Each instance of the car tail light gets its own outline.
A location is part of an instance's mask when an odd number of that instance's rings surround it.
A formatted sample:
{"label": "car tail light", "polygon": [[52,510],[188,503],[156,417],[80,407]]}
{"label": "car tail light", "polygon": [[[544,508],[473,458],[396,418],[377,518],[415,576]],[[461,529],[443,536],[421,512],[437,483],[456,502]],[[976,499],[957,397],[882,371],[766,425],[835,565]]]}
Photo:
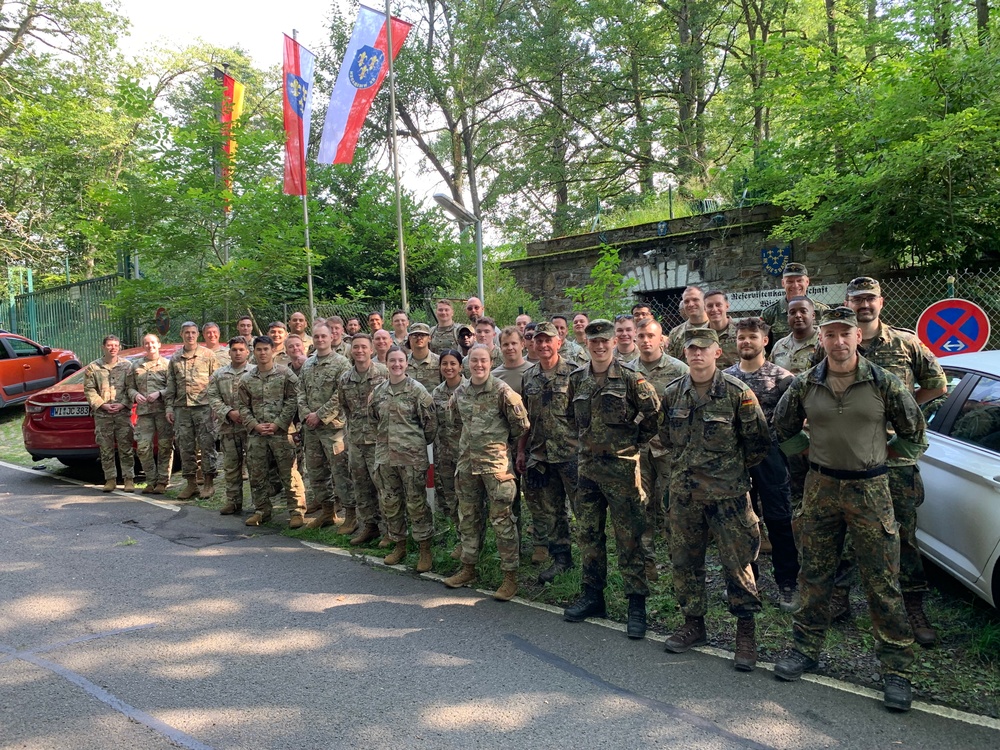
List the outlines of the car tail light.
{"label": "car tail light", "polygon": [[43,412],[47,407],[46,405],[35,403],[30,401],[25,404],[25,409],[28,414],[37,414]]}

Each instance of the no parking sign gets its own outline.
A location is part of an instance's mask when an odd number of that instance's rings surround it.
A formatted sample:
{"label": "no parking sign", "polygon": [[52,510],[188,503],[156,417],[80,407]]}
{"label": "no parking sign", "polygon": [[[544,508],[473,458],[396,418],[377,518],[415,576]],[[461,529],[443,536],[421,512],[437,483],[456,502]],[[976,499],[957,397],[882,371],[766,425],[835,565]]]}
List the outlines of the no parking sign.
{"label": "no parking sign", "polygon": [[987,344],[990,334],[990,322],[984,310],[975,303],[961,299],[947,299],[932,304],[920,315],[917,325],[917,335],[937,357],[942,357],[960,353],[980,352]]}

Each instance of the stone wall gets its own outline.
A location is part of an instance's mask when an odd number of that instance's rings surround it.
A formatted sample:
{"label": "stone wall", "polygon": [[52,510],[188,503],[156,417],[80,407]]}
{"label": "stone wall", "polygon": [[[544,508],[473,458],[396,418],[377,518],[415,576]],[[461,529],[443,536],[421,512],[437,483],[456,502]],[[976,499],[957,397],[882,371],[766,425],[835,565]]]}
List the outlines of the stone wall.
{"label": "stone wall", "polygon": [[[655,300],[667,308],[687,284],[747,293],[740,295],[744,312],[761,308],[769,295],[753,293],[780,288],[780,250],[787,246],[790,260],[806,264],[817,297],[823,301],[842,301],[843,284],[859,275],[877,275],[881,269],[868,259],[841,251],[836,232],[815,242],[794,241],[788,244],[767,239],[782,214],[776,206],[761,205],[531,243],[527,247],[527,257],[502,264],[513,273],[519,285],[539,300],[543,313],[566,312],[573,306],[563,293],[566,288],[588,284],[591,271],[603,244],[618,246],[622,273],[639,281],[634,290],[635,298]],[[778,259],[771,274],[763,266],[761,250],[773,248]]]}

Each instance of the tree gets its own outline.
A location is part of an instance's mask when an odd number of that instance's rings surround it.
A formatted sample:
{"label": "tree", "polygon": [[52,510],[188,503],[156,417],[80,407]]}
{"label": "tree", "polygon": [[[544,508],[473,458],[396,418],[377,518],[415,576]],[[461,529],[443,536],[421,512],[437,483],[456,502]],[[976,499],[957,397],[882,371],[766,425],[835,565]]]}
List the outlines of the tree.
{"label": "tree", "polygon": [[600,257],[591,270],[591,282],[582,287],[572,287],[565,290],[566,296],[572,300],[576,309],[586,310],[591,319],[602,318],[613,320],[616,316],[630,307],[631,301],[630,291],[639,282],[635,279],[627,279],[619,272],[620,262],[618,248],[602,244]]}

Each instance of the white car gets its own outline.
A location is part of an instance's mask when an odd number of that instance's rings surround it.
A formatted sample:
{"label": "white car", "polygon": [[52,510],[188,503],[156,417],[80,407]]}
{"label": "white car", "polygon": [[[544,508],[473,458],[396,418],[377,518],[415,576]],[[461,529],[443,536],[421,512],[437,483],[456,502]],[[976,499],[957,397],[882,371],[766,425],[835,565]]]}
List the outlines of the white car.
{"label": "white car", "polygon": [[944,357],[940,362],[948,378],[948,395],[925,406],[930,446],[919,462],[926,493],[925,503],[918,510],[917,536],[919,547],[925,556],[995,607],[1000,606],[1000,350]]}

